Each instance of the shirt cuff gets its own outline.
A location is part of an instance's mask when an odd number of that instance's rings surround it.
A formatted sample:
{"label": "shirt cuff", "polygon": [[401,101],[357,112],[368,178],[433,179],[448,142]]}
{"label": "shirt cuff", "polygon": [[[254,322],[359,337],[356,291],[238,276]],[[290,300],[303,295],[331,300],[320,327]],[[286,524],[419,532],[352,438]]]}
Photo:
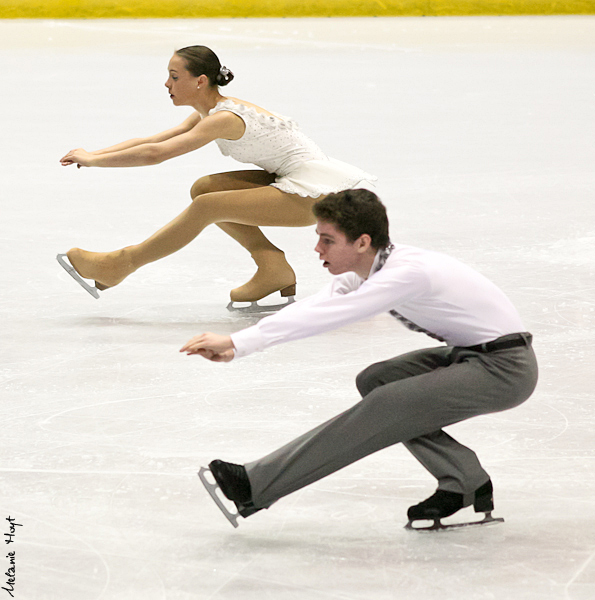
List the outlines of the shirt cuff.
{"label": "shirt cuff", "polygon": [[231,338],[235,349],[235,358],[241,358],[254,352],[261,351],[265,348],[265,344],[264,339],[256,325],[231,334]]}

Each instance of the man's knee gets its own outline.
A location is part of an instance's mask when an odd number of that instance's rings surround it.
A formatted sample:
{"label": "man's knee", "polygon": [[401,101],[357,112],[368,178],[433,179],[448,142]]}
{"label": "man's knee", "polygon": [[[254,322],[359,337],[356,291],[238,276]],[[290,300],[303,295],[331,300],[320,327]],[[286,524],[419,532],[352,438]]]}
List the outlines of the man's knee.
{"label": "man's knee", "polygon": [[387,360],[372,364],[356,376],[356,385],[362,396],[363,397],[378,387],[404,379],[419,375],[432,370],[443,365],[432,362],[430,365],[421,364],[420,359],[426,356],[427,351],[416,351]]}
{"label": "man's knee", "polygon": [[380,375],[382,370],[382,363],[377,363],[371,365],[359,373],[356,377],[356,386],[362,397],[366,396],[378,386],[384,385],[383,379]]}

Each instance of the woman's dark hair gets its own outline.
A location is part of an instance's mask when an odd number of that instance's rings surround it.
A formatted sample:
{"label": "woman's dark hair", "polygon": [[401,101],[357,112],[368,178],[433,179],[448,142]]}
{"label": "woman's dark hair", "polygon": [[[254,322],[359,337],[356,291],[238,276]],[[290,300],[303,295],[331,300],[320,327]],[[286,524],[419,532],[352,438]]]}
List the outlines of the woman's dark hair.
{"label": "woman's dark hair", "polygon": [[176,51],[176,54],[185,60],[187,69],[194,77],[198,77],[203,74],[207,76],[211,86],[225,86],[233,80],[234,74],[226,67],[222,66],[217,56],[212,50],[205,46],[196,45],[183,48]]}
{"label": "woman's dark hair", "polygon": [[385,207],[375,193],[365,189],[354,189],[328,195],[322,200],[314,204],[313,211],[317,219],[332,224],[347,237],[350,242],[355,242],[362,234],[368,234],[371,239],[371,246],[377,250],[386,248],[390,244],[388,219]]}

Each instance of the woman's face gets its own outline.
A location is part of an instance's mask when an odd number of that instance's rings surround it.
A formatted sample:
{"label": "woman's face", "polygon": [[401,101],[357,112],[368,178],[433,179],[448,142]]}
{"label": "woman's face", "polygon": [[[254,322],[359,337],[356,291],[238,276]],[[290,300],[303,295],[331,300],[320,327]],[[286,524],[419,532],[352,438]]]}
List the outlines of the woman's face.
{"label": "woman's face", "polygon": [[187,70],[185,60],[176,54],[174,54],[169,63],[168,68],[169,76],[165,84],[169,92],[174,105],[191,105],[196,98],[200,78],[194,76]]}

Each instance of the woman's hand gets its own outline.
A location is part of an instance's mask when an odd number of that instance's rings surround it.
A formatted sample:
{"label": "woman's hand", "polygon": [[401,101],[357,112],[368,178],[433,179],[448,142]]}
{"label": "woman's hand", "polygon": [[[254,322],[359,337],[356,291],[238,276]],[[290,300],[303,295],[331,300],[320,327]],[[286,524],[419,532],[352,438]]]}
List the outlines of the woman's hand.
{"label": "woman's hand", "polygon": [[79,149],[72,150],[59,160],[62,166],[68,166],[76,163],[78,168],[92,166],[93,154],[88,152],[81,148],[77,148]]}
{"label": "woman's hand", "polygon": [[190,339],[179,351],[184,352],[190,355],[197,354],[209,360],[216,362],[230,362],[234,357],[234,346],[231,337],[208,332],[196,336]]}

